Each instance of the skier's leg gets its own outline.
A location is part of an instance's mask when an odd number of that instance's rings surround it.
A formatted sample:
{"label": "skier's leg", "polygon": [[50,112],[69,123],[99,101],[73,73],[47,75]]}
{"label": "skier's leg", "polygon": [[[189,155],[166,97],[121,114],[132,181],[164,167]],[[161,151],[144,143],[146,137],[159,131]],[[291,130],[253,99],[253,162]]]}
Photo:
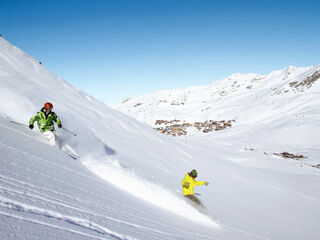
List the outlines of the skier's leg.
{"label": "skier's leg", "polygon": [[62,144],[63,142],[61,138],[58,133],[54,130],[53,132],[55,139],[55,143],[60,149],[62,146]]}
{"label": "skier's leg", "polygon": [[192,201],[194,203],[200,206],[202,206],[202,204],[200,200],[195,196],[190,194],[191,195],[185,195],[185,197]]}
{"label": "skier's leg", "polygon": [[51,145],[55,145],[57,144],[56,139],[56,138],[55,134],[51,131],[47,131],[42,134],[45,135],[47,137],[50,144]]}
{"label": "skier's leg", "polygon": [[193,195],[185,195],[185,196],[196,209],[200,212],[204,214],[207,214],[207,211],[205,207],[197,197]]}

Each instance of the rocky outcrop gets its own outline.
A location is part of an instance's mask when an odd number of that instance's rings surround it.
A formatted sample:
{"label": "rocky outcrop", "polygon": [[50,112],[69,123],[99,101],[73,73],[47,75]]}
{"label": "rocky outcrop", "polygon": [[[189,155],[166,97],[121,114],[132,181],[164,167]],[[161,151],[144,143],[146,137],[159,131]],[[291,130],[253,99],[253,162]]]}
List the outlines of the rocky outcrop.
{"label": "rocky outcrop", "polygon": [[292,82],[288,85],[291,87],[296,89],[300,92],[303,92],[304,90],[304,88],[308,88],[312,87],[315,82],[320,79],[320,71],[319,71],[314,72],[314,73],[303,80],[299,82]]}
{"label": "rocky outcrop", "polygon": [[144,103],[138,103],[133,106],[136,107],[137,107],[143,104]]}
{"label": "rocky outcrop", "polygon": [[232,127],[232,123],[236,121],[234,120],[230,120],[226,121],[226,120],[217,121],[213,120],[209,120],[204,122],[199,122],[189,123],[185,121],[178,120],[174,119],[176,120],[156,120],[155,125],[160,125],[154,129],[162,133],[172,136],[178,136],[187,135],[190,128],[195,128],[199,131],[204,133],[208,133],[212,131],[220,131],[229,127]]}
{"label": "rocky outcrop", "polygon": [[282,95],[287,93],[291,91],[295,93],[301,93],[310,88],[314,85],[316,81],[320,79],[320,70],[318,70],[313,73],[300,81],[295,81],[291,82],[285,86],[279,89],[273,89],[274,91],[272,95]]}
{"label": "rocky outcrop", "polygon": [[320,164],[316,164],[318,165],[311,165],[312,167],[320,169]]}
{"label": "rocky outcrop", "polygon": [[283,153],[274,153],[274,155],[280,156],[284,158],[297,159],[302,159],[307,157],[301,154],[294,154],[286,152],[281,152]]}

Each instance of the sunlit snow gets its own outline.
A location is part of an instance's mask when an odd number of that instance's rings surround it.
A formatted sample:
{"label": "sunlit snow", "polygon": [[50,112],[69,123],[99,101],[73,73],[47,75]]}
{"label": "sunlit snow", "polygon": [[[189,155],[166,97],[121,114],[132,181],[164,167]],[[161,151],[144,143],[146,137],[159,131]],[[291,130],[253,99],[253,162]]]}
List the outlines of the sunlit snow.
{"label": "sunlit snow", "polygon": [[[319,107],[317,101],[319,94],[319,79],[311,88],[286,98],[280,95],[271,99],[272,90],[266,91],[267,83],[255,86],[261,90],[254,92],[264,99],[264,106],[246,91],[244,80],[268,78],[272,86],[279,81],[275,78],[288,71],[299,80],[307,77],[320,68],[316,66],[300,69],[293,68],[274,72],[266,77],[253,74],[246,76],[236,74],[230,78],[244,85],[241,97],[232,92],[234,98],[220,98],[221,107],[215,106],[215,99],[207,99],[217,111],[197,116],[195,111],[192,118],[237,117],[237,125],[227,130],[185,138],[172,138],[154,131],[150,126],[101,103],[48,70],[35,59],[29,56],[0,37],[0,239],[138,239],[145,240],[188,239],[193,240],[226,239],[319,239],[320,202],[320,170],[315,167],[319,162]],[[63,127],[76,133],[76,137],[62,129],[56,129],[62,142],[61,146],[51,146],[48,141],[36,128],[32,130],[15,122],[27,125],[29,120],[47,101],[52,102],[56,113],[62,121]],[[181,190],[181,181],[186,173],[194,168],[198,170],[198,180],[210,182],[209,186],[196,187],[196,194],[205,206],[205,213],[200,212],[183,198]],[[301,160],[285,159],[273,154],[284,151],[303,154],[309,158]],[[196,94],[207,87],[198,87],[196,92],[191,91],[194,99],[202,99],[203,94]],[[223,88],[227,79],[208,87],[212,89]],[[239,110],[231,111],[232,103],[237,103]],[[279,89],[287,89],[279,82]],[[200,107],[196,103],[190,111]],[[73,159],[70,154],[78,158]]]}

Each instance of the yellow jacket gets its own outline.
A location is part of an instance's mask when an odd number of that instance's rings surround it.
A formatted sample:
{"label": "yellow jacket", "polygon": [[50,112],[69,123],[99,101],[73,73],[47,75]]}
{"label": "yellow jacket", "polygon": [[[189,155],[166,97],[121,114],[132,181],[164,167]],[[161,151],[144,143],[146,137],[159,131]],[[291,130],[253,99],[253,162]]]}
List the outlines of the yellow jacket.
{"label": "yellow jacket", "polygon": [[[194,195],[194,188],[195,186],[204,185],[207,183],[203,181],[197,181],[187,173],[181,183],[183,188],[183,195]],[[187,182],[189,183],[189,187],[188,185]]]}

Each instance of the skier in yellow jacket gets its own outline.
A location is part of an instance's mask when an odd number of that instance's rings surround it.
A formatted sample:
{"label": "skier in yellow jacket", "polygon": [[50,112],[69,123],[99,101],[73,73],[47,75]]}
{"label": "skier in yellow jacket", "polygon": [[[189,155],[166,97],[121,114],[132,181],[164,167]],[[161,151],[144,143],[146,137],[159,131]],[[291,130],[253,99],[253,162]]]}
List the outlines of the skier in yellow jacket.
{"label": "skier in yellow jacket", "polygon": [[194,195],[194,187],[197,186],[202,185],[206,185],[210,184],[204,181],[196,181],[195,179],[197,176],[197,172],[194,168],[191,172],[187,173],[181,183],[183,188],[183,195],[190,200],[198,205],[202,205],[199,199],[195,196]]}

